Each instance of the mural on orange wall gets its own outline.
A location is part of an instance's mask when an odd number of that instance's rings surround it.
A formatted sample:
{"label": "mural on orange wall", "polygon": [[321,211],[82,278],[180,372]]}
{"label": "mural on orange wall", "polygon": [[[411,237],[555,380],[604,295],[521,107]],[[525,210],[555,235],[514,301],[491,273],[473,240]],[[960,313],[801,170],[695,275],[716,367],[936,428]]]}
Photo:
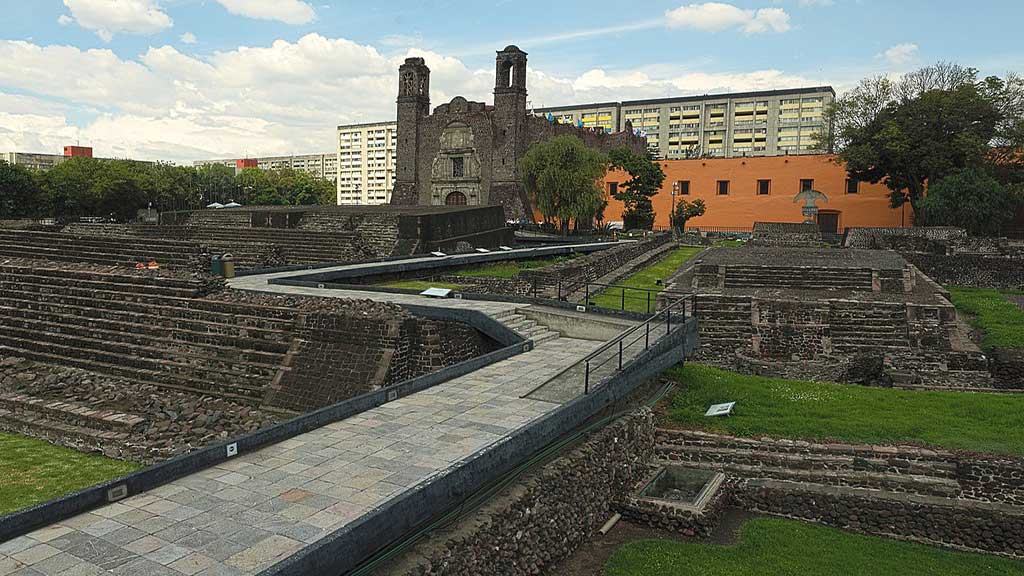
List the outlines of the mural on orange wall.
{"label": "mural on orange wall", "polygon": [[[705,215],[688,221],[687,227],[751,229],[754,222],[802,222],[801,203],[793,203],[797,194],[809,187],[824,194],[828,199],[828,204],[819,204],[819,224],[826,228],[834,227],[838,232],[847,227],[895,227],[912,225],[912,214],[910,210],[890,208],[889,191],[884,185],[850,181],[844,166],[836,162],[835,155],[800,155],[790,156],[716,159],[660,160],[666,179],[660,191],[652,200],[656,214],[655,227],[667,227],[673,203],[673,188],[679,190],[675,199],[703,199],[707,207]],[[622,221],[622,203],[609,197],[609,205],[605,211],[605,222]],[[606,189],[613,182],[619,185],[628,178],[623,172],[613,171],[605,176]]]}

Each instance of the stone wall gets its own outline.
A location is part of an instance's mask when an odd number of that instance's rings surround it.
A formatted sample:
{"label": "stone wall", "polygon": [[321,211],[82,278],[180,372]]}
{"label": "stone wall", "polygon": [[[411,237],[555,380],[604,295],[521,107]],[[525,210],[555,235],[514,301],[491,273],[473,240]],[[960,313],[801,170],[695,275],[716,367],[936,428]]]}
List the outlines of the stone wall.
{"label": "stone wall", "polygon": [[751,244],[757,246],[800,246],[809,247],[822,245],[822,235],[816,223],[788,223],[766,222],[754,222]]}
{"label": "stone wall", "polygon": [[965,241],[968,237],[965,229],[954,227],[919,227],[865,228],[849,228],[845,246],[851,248],[884,249],[893,249],[900,250],[912,246],[921,249],[927,249],[952,243]]}
{"label": "stone wall", "polygon": [[903,256],[925,274],[940,284],[1002,289],[1011,289],[1018,290],[1024,287],[1024,260],[1016,258],[963,254],[952,255],[904,252]]}
{"label": "stone wall", "polygon": [[539,269],[523,270],[517,276],[532,285],[535,281],[538,286],[546,287],[550,294],[561,284],[563,294],[583,290],[587,282],[592,282],[646,253],[672,241],[671,234],[658,234],[637,242],[626,242],[614,247],[550,265]]}
{"label": "stone wall", "polygon": [[997,387],[1019,389],[1024,388],[1024,349],[1013,349],[997,348],[991,351],[990,369]]}
{"label": "stone wall", "polygon": [[612,514],[614,502],[623,497],[648,473],[654,432],[653,414],[645,409],[619,419],[591,436],[583,445],[545,466],[509,494],[466,519],[457,533],[438,545],[427,558],[420,558],[415,568],[398,572],[407,576],[478,576],[486,574],[509,576],[536,576],[570,555],[594,533]]}
{"label": "stone wall", "polygon": [[733,503],[750,511],[815,522],[846,530],[969,550],[1019,556],[1024,556],[1024,511],[984,502],[953,501],[943,498],[899,493],[882,495],[874,490],[807,485],[773,480],[741,479],[730,484]]}

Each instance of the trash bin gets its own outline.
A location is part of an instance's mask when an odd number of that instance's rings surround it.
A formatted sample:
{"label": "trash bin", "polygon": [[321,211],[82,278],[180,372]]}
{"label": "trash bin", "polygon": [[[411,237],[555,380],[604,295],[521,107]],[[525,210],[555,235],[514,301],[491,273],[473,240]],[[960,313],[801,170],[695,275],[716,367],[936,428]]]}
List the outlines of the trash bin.
{"label": "trash bin", "polygon": [[235,263],[232,254],[225,254],[221,259],[221,263],[223,275],[226,278],[235,278]]}
{"label": "trash bin", "polygon": [[217,276],[223,276],[224,272],[223,261],[220,255],[213,255],[211,258],[211,264],[210,271],[212,275]]}

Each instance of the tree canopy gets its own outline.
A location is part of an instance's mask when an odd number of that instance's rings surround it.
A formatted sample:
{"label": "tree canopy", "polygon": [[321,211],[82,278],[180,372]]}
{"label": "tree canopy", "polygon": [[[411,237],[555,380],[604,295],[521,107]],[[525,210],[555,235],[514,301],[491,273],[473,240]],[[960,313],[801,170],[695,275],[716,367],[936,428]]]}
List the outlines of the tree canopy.
{"label": "tree canopy", "polygon": [[601,182],[610,161],[604,154],[588,147],[577,136],[564,135],[531,145],[520,164],[524,187],[533,199],[534,204],[545,219],[558,221],[563,233],[568,231],[571,223],[575,223],[578,227],[589,226],[602,207],[604,197]]}
{"label": "tree canopy", "polygon": [[621,147],[613,149],[609,152],[609,159],[612,167],[625,171],[631,177],[618,187],[613,197],[624,204],[624,229],[651,229],[654,221],[654,212],[651,199],[659,191],[666,177],[660,165],[649,153],[639,154],[628,148]]}
{"label": "tree canopy", "polygon": [[927,195],[920,204],[922,223],[926,225],[962,226],[970,235],[997,235],[1014,216],[1014,211],[1020,200],[1017,190],[1009,189],[981,168],[974,167],[945,177],[930,186]]}
{"label": "tree canopy", "polygon": [[53,217],[63,220],[86,216],[110,217],[124,222],[135,217],[139,209],[151,207],[161,211],[197,209],[214,202],[226,203],[234,200],[244,205],[268,204],[286,205],[335,204],[336,188],[332,182],[315,178],[309,173],[289,169],[270,171],[247,169],[236,175],[234,169],[223,165],[188,167],[121,160],[105,160],[90,158],[69,158],[48,171],[33,171],[24,167],[0,162],[0,218]]}
{"label": "tree canopy", "polygon": [[706,212],[706,206],[703,199],[696,199],[691,202],[681,198],[676,205],[672,217],[672,225],[680,231],[684,230],[688,220],[704,215]]}
{"label": "tree canopy", "polygon": [[1024,141],[1024,82],[1013,74],[1004,78],[990,77],[978,82],[976,70],[954,64],[940,63],[908,74],[896,81],[883,77],[865,79],[855,88],[837,99],[827,112],[827,124],[833,128],[826,137],[844,162],[851,177],[874,183],[882,182],[890,189],[892,207],[910,203],[917,217],[927,186],[961,173],[983,171],[1006,180],[1020,180],[1021,162],[1017,149]]}

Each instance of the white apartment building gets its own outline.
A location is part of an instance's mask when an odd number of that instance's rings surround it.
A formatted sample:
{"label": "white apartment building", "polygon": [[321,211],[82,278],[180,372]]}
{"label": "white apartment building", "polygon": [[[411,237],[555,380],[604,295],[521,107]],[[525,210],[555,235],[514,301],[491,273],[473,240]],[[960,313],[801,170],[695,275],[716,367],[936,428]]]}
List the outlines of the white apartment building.
{"label": "white apartment building", "polygon": [[624,130],[627,121],[647,138],[650,151],[660,158],[772,156],[791,154],[815,154],[823,152],[817,137],[829,129],[823,122],[823,111],[834,101],[835,93],[831,86],[711,95],[575,105],[533,109],[534,113],[558,122],[612,132]]}
{"label": "white apartment building", "polygon": [[390,202],[395,179],[397,143],[397,121],[344,125],[337,126],[337,192],[339,205],[359,205],[386,204]]}
{"label": "white apartment building", "polygon": [[317,154],[282,156],[261,157],[250,159],[222,159],[195,161],[192,165],[199,166],[213,164],[222,164],[237,171],[250,164],[254,159],[258,168],[262,170],[269,170],[290,169],[307,172],[315,177],[333,182],[337,182],[337,154],[331,153],[327,154]]}

